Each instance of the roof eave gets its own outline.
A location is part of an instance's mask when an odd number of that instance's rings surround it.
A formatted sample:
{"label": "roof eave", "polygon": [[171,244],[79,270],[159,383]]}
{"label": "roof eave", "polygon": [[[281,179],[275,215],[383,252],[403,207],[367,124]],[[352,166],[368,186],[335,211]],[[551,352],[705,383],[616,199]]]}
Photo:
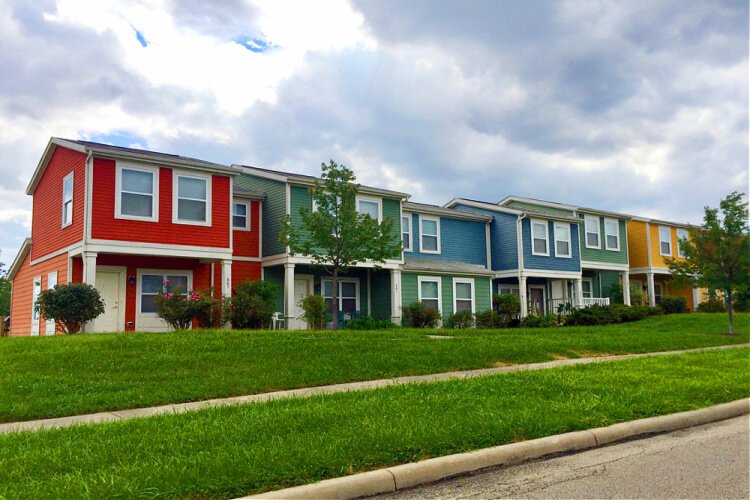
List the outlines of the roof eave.
{"label": "roof eave", "polygon": [[30,249],[31,245],[31,238],[26,238],[22,244],[13,262],[10,267],[7,275],[9,280],[13,280],[19,269],[26,255]]}

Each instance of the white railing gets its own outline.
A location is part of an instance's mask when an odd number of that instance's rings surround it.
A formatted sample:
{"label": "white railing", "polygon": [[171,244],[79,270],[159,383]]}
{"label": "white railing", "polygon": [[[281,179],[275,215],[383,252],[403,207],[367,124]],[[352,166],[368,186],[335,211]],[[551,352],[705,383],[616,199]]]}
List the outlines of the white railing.
{"label": "white railing", "polygon": [[587,298],[583,297],[583,307],[593,306],[591,305],[607,306],[610,304],[610,300],[608,297],[604,298]]}

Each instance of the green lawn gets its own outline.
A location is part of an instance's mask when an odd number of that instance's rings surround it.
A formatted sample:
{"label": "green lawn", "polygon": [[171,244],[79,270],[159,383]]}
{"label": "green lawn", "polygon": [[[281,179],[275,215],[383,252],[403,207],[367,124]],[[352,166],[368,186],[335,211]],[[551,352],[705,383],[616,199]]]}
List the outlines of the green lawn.
{"label": "green lawn", "polygon": [[395,386],[376,390],[212,409],[189,413],[53,430],[0,436],[0,497],[14,498],[59,497],[232,497],[438,456],[662,414],[690,410],[750,396],[748,365],[749,349],[741,349],[619,361],[426,384]]}
{"label": "green lawn", "polygon": [[[525,363],[546,361],[560,356],[569,357],[671,350],[748,342],[750,314],[737,316],[739,337],[720,336],[726,329],[726,315],[691,314],[654,317],[635,323],[608,326],[546,329],[513,329],[494,331],[460,331],[410,330],[367,332],[275,332],[197,331],[162,334],[112,334],[0,339],[0,422],[17,421],[190,401],[352,381],[488,367],[503,363]],[[431,339],[427,335],[437,333],[454,336],[450,339]]]}

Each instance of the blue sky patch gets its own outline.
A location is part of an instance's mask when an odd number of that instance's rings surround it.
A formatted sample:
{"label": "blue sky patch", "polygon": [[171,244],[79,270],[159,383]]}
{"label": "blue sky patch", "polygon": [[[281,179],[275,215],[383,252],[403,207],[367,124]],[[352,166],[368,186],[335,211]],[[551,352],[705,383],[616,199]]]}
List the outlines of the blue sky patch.
{"label": "blue sky patch", "polygon": [[142,47],[146,47],[150,44],[149,43],[141,32],[134,27],[131,26],[135,32],[136,38],[141,45]]}
{"label": "blue sky patch", "polygon": [[123,147],[138,148],[146,149],[147,145],[147,142],[145,138],[135,135],[125,131],[115,131],[108,134],[93,134],[84,139],[93,142]]}
{"label": "blue sky patch", "polygon": [[255,53],[261,53],[265,52],[270,49],[272,45],[265,41],[260,39],[256,39],[248,36],[243,35],[234,39],[234,42]]}

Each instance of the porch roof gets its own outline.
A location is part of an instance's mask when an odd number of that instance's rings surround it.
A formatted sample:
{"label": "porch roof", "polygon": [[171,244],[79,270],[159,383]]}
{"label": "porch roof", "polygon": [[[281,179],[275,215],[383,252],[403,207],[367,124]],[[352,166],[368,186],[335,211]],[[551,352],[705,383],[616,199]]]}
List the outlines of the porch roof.
{"label": "porch roof", "polygon": [[404,264],[404,271],[414,271],[460,273],[482,274],[491,275],[495,273],[491,270],[486,268],[485,266],[455,261],[451,261],[432,259],[406,258]]}

